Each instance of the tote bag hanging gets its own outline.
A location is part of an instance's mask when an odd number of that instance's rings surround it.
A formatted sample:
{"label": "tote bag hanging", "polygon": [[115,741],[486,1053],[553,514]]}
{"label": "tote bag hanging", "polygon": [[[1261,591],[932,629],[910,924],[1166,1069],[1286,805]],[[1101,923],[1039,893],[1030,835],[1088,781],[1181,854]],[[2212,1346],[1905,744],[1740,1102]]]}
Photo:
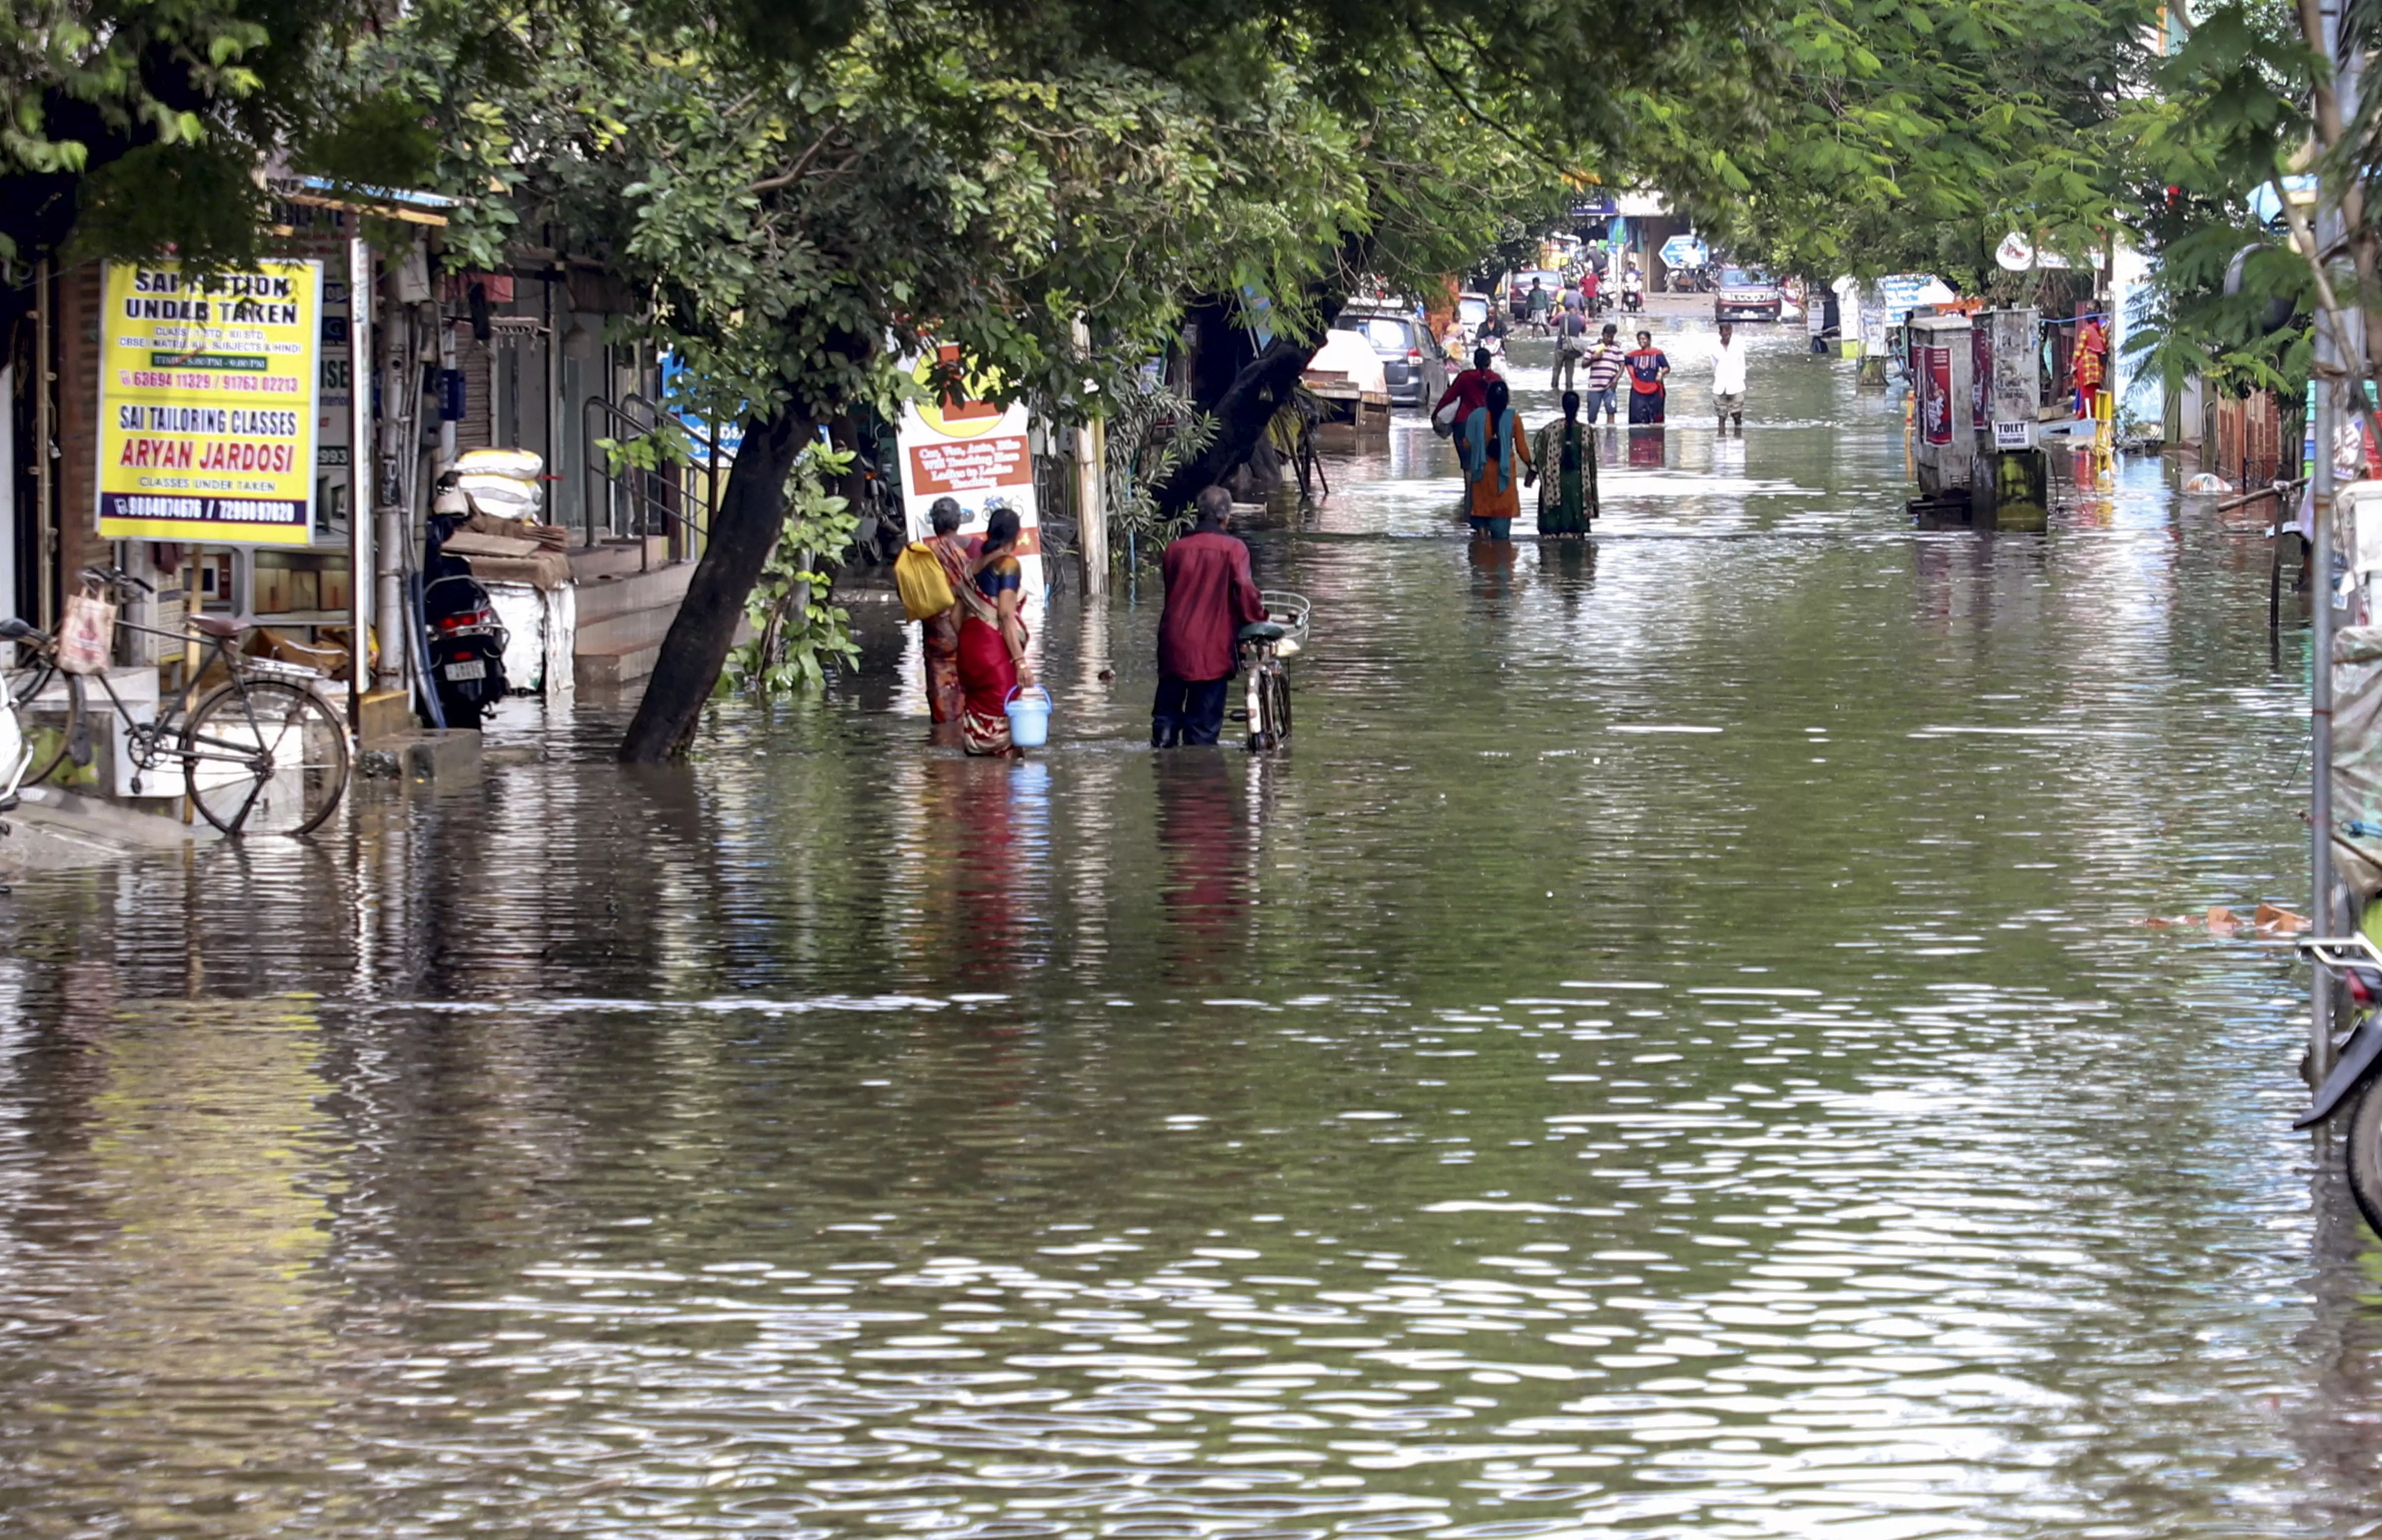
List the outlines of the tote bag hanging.
{"label": "tote bag hanging", "polygon": [[57,642],[57,665],[63,672],[86,676],[104,673],[110,660],[117,606],[108,599],[88,591],[68,596]]}

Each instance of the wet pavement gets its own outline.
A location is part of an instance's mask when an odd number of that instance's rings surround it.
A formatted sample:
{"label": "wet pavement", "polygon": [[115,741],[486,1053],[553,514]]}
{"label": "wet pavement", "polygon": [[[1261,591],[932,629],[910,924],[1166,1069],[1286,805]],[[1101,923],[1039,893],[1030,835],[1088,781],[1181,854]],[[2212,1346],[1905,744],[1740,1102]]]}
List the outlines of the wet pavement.
{"label": "wet pavement", "polygon": [[[2173,466],[2135,460],[2039,537],[1913,533],[1903,519],[1900,409],[1759,326],[1744,439],[1714,440],[1698,324],[1664,322],[1681,364],[1666,434],[1616,437],[1594,545],[1494,550],[1460,538],[1447,451],[1418,424],[1330,467],[1335,495],[1251,529],[1261,580],[1316,602],[1290,753],[1146,750],[1158,591],[1146,581],[1090,617],[1062,593],[1038,643],[1059,709],[1051,749],[1014,766],[928,746],[911,646],[882,603],[861,603],[868,670],[823,704],[721,710],[689,770],[627,773],[605,758],[620,714],[591,705],[554,727],[559,756],[415,796],[370,790],[314,845],[235,845],[25,882],[0,908],[0,1510],[10,1536],[2334,1536],[2367,1532],[2381,1402],[2372,1241],[2289,1127],[2302,1028],[2295,972],[2271,948],[2138,924],[2144,915],[2302,896],[2301,638],[2268,654],[2265,544],[2172,496]],[[1541,373],[1520,368],[1526,413],[1551,410]]]}

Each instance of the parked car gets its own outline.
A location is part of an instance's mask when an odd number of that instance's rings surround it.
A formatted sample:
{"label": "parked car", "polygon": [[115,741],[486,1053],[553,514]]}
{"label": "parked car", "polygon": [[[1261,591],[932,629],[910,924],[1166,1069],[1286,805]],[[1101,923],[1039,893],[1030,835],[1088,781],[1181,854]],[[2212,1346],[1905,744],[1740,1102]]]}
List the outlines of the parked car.
{"label": "parked car", "polygon": [[1539,280],[1550,296],[1550,305],[1559,305],[1565,285],[1562,273],[1551,269],[1522,270],[1510,275],[1506,287],[1506,297],[1510,317],[1516,322],[1527,318],[1528,299],[1533,278]]}
{"label": "parked car", "polygon": [[1781,319],[1785,302],[1784,291],[1776,281],[1753,270],[1727,265],[1719,270],[1715,293],[1715,320],[1753,319],[1775,322]]}
{"label": "parked car", "polygon": [[1361,302],[1345,307],[1334,326],[1362,334],[1382,361],[1388,393],[1394,406],[1421,407],[1429,405],[1429,378],[1437,361],[1437,345],[1428,335],[1423,322],[1407,310],[1393,304]]}

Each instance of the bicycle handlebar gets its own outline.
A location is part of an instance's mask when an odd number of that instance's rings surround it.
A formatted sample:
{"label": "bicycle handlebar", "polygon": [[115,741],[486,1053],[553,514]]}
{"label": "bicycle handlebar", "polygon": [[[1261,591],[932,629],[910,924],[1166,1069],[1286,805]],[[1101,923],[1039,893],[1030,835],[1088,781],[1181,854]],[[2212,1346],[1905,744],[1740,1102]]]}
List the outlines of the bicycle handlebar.
{"label": "bicycle handlebar", "polygon": [[153,585],[115,566],[95,566],[81,569],[79,575],[83,581],[110,588],[135,587],[153,595],[156,591]]}

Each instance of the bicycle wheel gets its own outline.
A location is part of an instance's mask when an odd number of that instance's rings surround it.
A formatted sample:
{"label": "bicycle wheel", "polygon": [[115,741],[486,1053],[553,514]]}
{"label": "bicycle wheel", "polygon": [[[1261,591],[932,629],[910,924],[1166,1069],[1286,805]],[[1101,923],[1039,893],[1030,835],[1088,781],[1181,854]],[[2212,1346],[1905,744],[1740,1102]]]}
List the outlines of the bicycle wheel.
{"label": "bicycle wheel", "polygon": [[[14,704],[32,756],[19,785],[31,788],[47,778],[65,761],[81,727],[85,697],[82,678],[59,671],[48,654],[32,654],[23,662],[5,669],[7,699]],[[43,702],[39,699],[46,691],[57,691],[64,699]]]}
{"label": "bicycle wheel", "polygon": [[184,729],[180,743],[190,797],[208,822],[229,836],[258,832],[300,837],[316,828],[337,807],[347,785],[350,756],[346,730],[329,706],[310,690],[272,679],[226,686],[202,703]]}
{"label": "bicycle wheel", "polygon": [[1286,675],[1277,668],[1269,672],[1264,678],[1267,714],[1274,745],[1278,747],[1287,744],[1292,731],[1292,715]]}

